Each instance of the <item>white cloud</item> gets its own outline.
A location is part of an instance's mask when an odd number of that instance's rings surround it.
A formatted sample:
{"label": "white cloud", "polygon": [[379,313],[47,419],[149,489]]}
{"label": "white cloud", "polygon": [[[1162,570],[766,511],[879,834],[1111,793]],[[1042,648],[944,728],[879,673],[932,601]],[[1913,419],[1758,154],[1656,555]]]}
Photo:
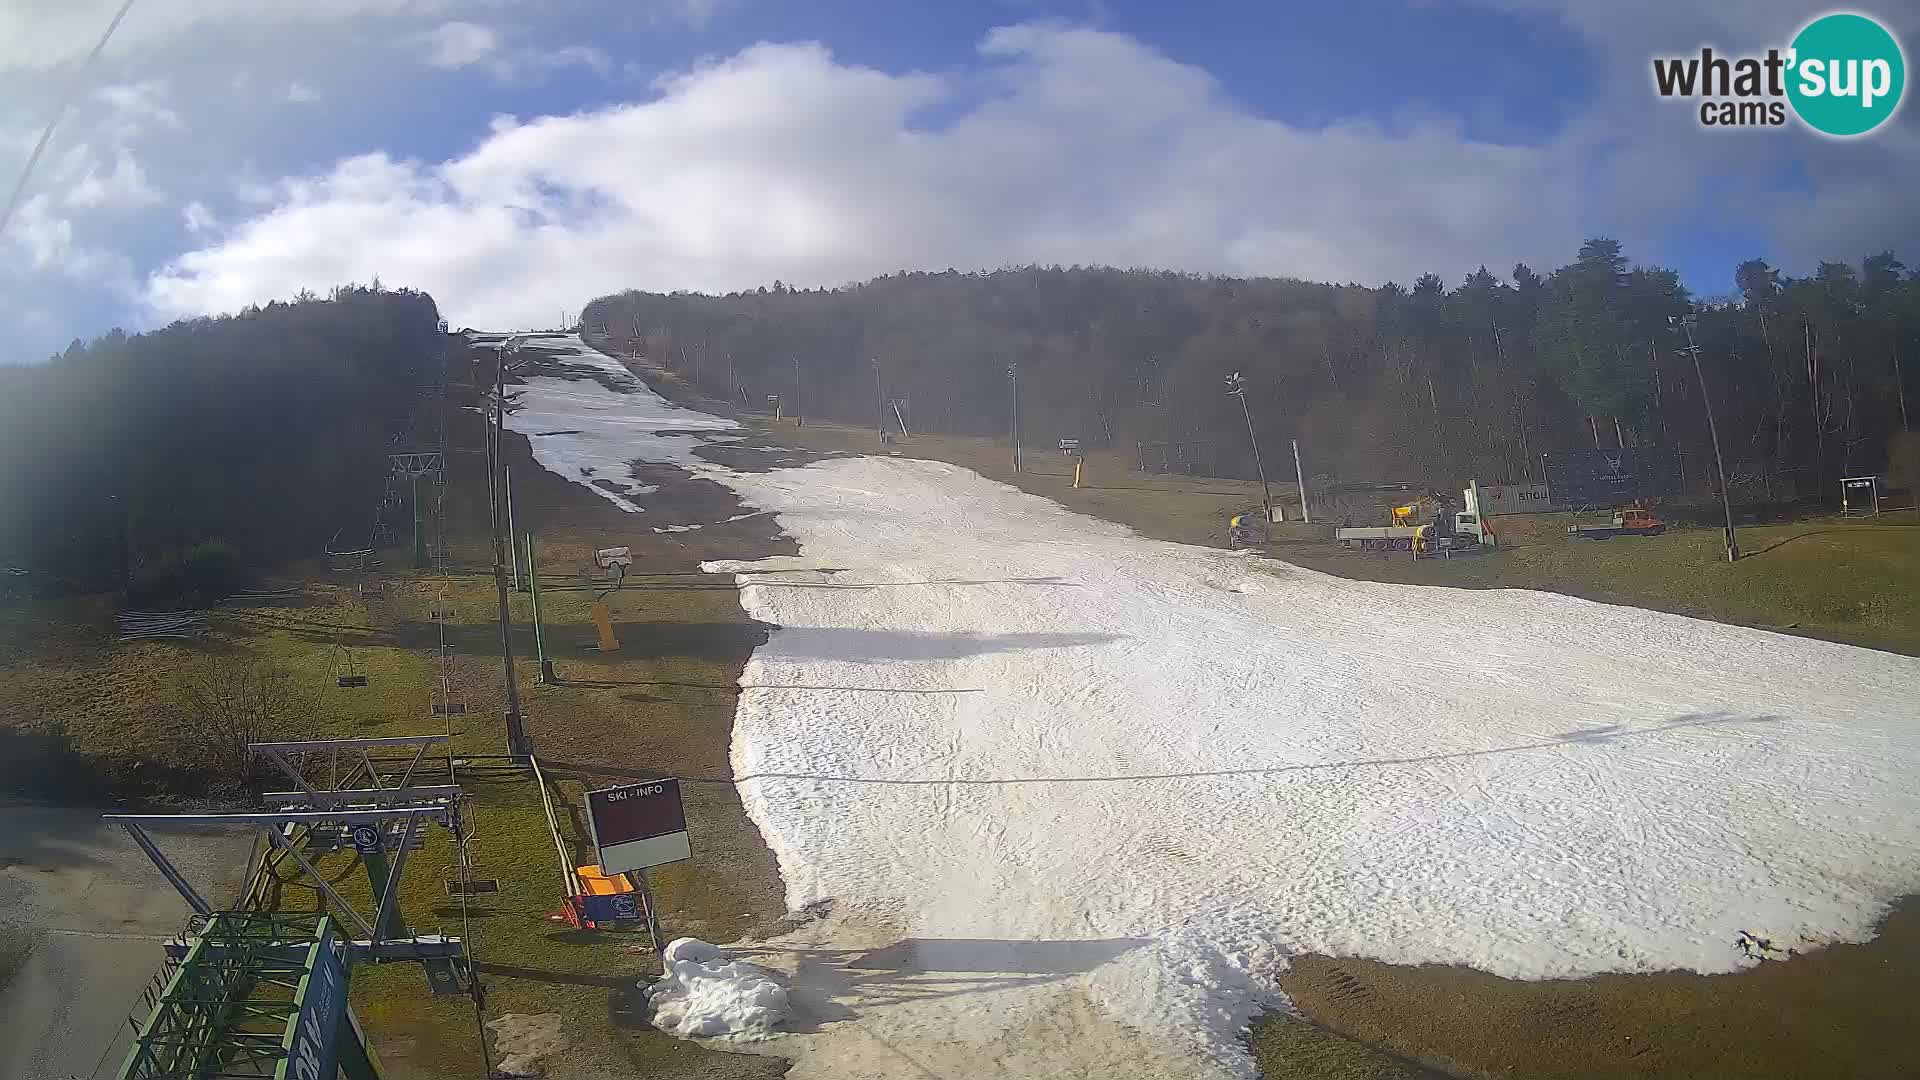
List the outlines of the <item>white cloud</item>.
{"label": "white cloud", "polygon": [[170,106],[170,87],[165,79],[150,79],[134,83],[110,85],[96,90],[93,96],[109,108],[109,116],[104,126],[111,137],[122,141],[141,136],[156,126],[174,130],[184,127],[182,117]]}
{"label": "white cloud", "polygon": [[1,241],[25,256],[25,268],[38,273],[54,273],[75,281],[114,283],[126,288],[130,282],[131,268],[127,259],[122,255],[86,244],[76,238],[72,221],[56,212],[51,195],[43,193],[28,198],[20,206]]}
{"label": "white cloud", "polygon": [[145,170],[130,150],[123,146],[116,149],[112,170],[104,171],[96,164],[89,164],[79,178],[64,188],[61,201],[68,208],[86,210],[131,208],[160,202],[162,195],[148,180]]}
{"label": "white cloud", "polygon": [[[1030,23],[987,35],[975,67],[939,74],[885,72],[839,62],[821,45],[763,45],[656,80],[649,100],[567,116],[498,120],[473,151],[444,163],[369,154],[314,174],[254,186],[258,209],[149,276],[144,297],[158,315],[234,310],[250,302],[374,276],[431,290],[456,323],[521,325],[623,287],[721,291],[774,281],[833,285],[903,268],[985,268],[1033,262],[1093,263],[1376,283],[1435,271],[1453,283],[1477,266],[1559,265],[1594,231],[1620,236],[1634,253],[1651,253],[1662,231],[1690,224],[1700,195],[1755,162],[1754,177],[1786,151],[1759,138],[1702,139],[1686,115],[1662,115],[1648,96],[1607,98],[1619,116],[1585,115],[1542,146],[1474,141],[1454,119],[1409,109],[1384,127],[1360,122],[1306,129],[1263,117],[1230,100],[1211,76],[1119,34]],[[1891,137],[1848,149],[1860,172],[1825,182],[1817,198],[1793,193],[1716,200],[1742,226],[1768,228],[1785,251],[1857,236],[1920,240],[1914,207],[1901,208],[1890,178],[1920,162],[1920,139]]]}
{"label": "white cloud", "polygon": [[410,39],[417,48],[424,50],[423,61],[431,67],[447,71],[483,65],[494,77],[504,81],[532,78],[569,66],[586,67],[604,78],[611,74],[613,65],[606,53],[596,47],[575,45],[549,49],[522,45],[509,46],[500,31],[492,27],[469,22],[457,21],[445,23]]}
{"label": "white cloud", "polygon": [[212,212],[202,203],[196,200],[187,204],[182,210],[183,223],[187,230],[195,233],[212,230],[219,224]]}
{"label": "white cloud", "polygon": [[428,49],[424,61],[430,66],[443,69],[455,69],[475,64],[492,57],[499,49],[499,36],[492,28],[471,22],[455,21],[445,23],[420,36],[419,41]]}
{"label": "white cloud", "polygon": [[283,92],[283,97],[286,102],[297,104],[308,104],[317,103],[323,100],[323,96],[318,89],[296,80],[288,83]]}
{"label": "white cloud", "polygon": [[661,10],[660,17],[685,24],[697,30],[706,28],[716,16],[735,7],[734,0],[669,0]]}
{"label": "white cloud", "polygon": [[1116,34],[1030,25],[996,31],[982,46],[985,73],[998,92],[935,131],[916,125],[921,109],[950,104],[964,76],[893,74],[838,63],[819,45],[765,45],[659,81],[654,100],[574,116],[501,123],[470,155],[435,165],[368,155],[284,184],[274,207],[152,275],[147,299],[162,314],[222,309],[372,275],[428,288],[460,322],[513,324],[621,287],[731,289],[773,280],[833,284],[905,267],[986,267],[1034,261],[1091,262],[1378,281],[1430,268],[1448,273],[1562,253],[1578,243],[1569,163],[1547,150],[1470,143],[1451,130],[1412,124],[1391,133],[1360,124],[1312,132],[1254,116],[1225,99],[1211,77]]}
{"label": "white cloud", "polygon": [[[243,26],[270,23],[305,23],[430,15],[457,6],[453,0],[302,0],[296,3],[261,2],[257,0],[140,0],[114,34],[109,55],[126,55],[169,44],[200,28]],[[11,0],[0,6],[0,70],[47,70],[87,55],[105,29],[114,9],[110,3],[79,3],[72,0]]]}

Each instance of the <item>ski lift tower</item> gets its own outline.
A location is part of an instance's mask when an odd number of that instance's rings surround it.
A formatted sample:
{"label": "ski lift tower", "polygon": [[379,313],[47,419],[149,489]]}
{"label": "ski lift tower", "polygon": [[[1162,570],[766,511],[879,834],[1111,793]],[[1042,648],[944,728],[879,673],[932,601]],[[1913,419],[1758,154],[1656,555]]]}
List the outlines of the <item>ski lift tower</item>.
{"label": "ski lift tower", "polygon": [[[447,740],[445,735],[249,744],[250,754],[277,765],[298,789],[266,794],[266,811],[228,814],[104,814],[127,832],[195,913],[187,932],[165,945],[174,966],[119,1074],[122,1080],[319,1077],[378,1080],[379,1073],[347,1004],[346,988],[358,961],[419,961],[433,993],[477,993],[463,938],[410,932],[399,910],[400,882],[409,854],[424,845],[426,826],[444,827],[455,840],[463,882],[470,866],[457,785],[414,782],[427,751]],[[216,910],[158,846],[148,829],[248,825],[260,831],[247,882],[229,910]],[[367,914],[345,900],[315,862],[350,846],[366,866],[374,904]],[[280,888],[295,883],[318,894],[326,910],[314,913],[277,913]],[[374,753],[409,750],[411,758],[377,760]]]}
{"label": "ski lift tower", "polygon": [[390,453],[391,472],[394,477],[407,479],[411,485],[410,495],[414,529],[414,566],[419,569],[426,569],[429,565],[425,533],[423,529],[418,490],[418,479],[423,476],[434,477],[436,485],[444,470],[445,454],[436,450],[421,452]]}

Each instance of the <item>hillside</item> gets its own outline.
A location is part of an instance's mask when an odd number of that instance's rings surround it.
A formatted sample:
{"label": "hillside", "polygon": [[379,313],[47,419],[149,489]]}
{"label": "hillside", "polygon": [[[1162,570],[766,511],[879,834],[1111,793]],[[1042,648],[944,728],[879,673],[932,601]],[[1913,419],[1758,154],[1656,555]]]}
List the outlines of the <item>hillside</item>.
{"label": "hillside", "polygon": [[[1250,478],[1254,471],[1239,405],[1224,393],[1227,375],[1245,373],[1248,405],[1271,471],[1288,471],[1286,438],[1300,438],[1309,474],[1448,485],[1469,475],[1504,481],[1540,480],[1541,452],[1569,446],[1660,445],[1677,449],[1688,488],[1701,493],[1711,482],[1712,442],[1683,328],[1669,322],[1693,301],[1672,270],[1631,266],[1615,241],[1591,239],[1573,262],[1544,276],[1521,264],[1503,279],[1483,268],[1452,289],[1431,273],[1404,289],[1096,268],[1029,267],[988,273],[905,273],[835,290],[794,290],[784,285],[722,296],[628,292],[595,300],[581,316],[588,335],[656,359],[706,392],[758,406],[777,393],[787,414],[878,424],[883,400],[901,411],[886,423],[945,434],[1008,434],[1013,407],[1009,368],[1017,365],[1022,440],[1048,449],[1061,437],[1133,451],[1140,440],[1201,441],[1202,472]],[[1858,265],[1825,262],[1811,279],[1787,279],[1758,259],[1734,269],[1735,297],[1702,305],[1693,331],[1737,496],[1761,501],[1830,494],[1839,475],[1885,469],[1889,436],[1907,424],[1906,399],[1919,393],[1912,355],[1920,328],[1920,282],[1889,252]]]}
{"label": "hillside", "polygon": [[435,301],[423,293],[374,287],[336,288],[331,296],[251,308],[236,316],[182,321],[154,332],[130,336],[119,330],[68,349],[43,364],[0,367],[0,503],[9,508],[0,525],[0,562],[27,570],[31,591],[110,588],[155,572],[201,543],[230,547],[242,565],[317,555],[337,530],[353,541],[365,541],[390,439],[413,403],[419,364],[438,357],[442,344]]}

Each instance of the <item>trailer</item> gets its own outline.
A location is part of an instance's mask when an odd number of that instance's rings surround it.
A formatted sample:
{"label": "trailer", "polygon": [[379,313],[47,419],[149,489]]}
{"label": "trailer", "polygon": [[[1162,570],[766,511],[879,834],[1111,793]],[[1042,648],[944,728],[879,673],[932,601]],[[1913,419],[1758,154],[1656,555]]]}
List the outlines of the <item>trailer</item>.
{"label": "trailer", "polygon": [[1343,546],[1365,551],[1411,551],[1422,527],[1412,526],[1390,526],[1386,527],[1343,527],[1335,530],[1335,541]]}

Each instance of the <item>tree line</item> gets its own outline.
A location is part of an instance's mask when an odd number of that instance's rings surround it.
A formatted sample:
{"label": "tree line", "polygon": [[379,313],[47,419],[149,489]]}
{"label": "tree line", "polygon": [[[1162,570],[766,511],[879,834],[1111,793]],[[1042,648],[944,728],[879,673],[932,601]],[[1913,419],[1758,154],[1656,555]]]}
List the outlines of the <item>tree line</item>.
{"label": "tree line", "polygon": [[437,362],[445,340],[435,302],[421,291],[385,289],[377,282],[247,309],[232,317],[187,319],[153,332],[129,336],[118,328],[86,344],[77,340],[45,363],[0,367],[0,462],[0,561],[75,588],[109,588],[215,552],[225,561],[264,563],[319,554],[336,531],[364,543],[387,466],[388,444],[410,414],[424,363]]}
{"label": "tree line", "polygon": [[582,328],[662,363],[710,393],[756,406],[778,393],[787,412],[876,425],[898,405],[908,426],[935,432],[1006,437],[1011,424],[1010,366],[1018,368],[1023,443],[1048,447],[1061,437],[1131,450],[1136,442],[1202,442],[1218,475],[1251,476],[1254,467],[1238,405],[1225,394],[1227,376],[1243,372],[1258,436],[1273,447],[1297,436],[1312,474],[1349,481],[1407,481],[1445,489],[1469,477],[1502,482],[1542,481],[1544,452],[1578,447],[1661,446],[1677,452],[1689,491],[1711,491],[1714,462],[1701,385],[1705,377],[1736,497],[1761,501],[1834,496],[1839,477],[1884,471],[1920,400],[1920,277],[1887,251],[1853,264],[1823,261],[1809,278],[1791,278],[1758,259],[1738,265],[1727,297],[1697,301],[1672,269],[1631,265],[1616,240],[1592,238],[1570,263],[1544,275],[1521,263],[1501,277],[1483,266],[1451,288],[1435,273],[1375,288],[1268,278],[1247,279],[1093,267],[1027,267],[984,273],[901,273],[841,289],[795,290],[784,284],[721,296],[630,292],[599,298],[582,311]]}

